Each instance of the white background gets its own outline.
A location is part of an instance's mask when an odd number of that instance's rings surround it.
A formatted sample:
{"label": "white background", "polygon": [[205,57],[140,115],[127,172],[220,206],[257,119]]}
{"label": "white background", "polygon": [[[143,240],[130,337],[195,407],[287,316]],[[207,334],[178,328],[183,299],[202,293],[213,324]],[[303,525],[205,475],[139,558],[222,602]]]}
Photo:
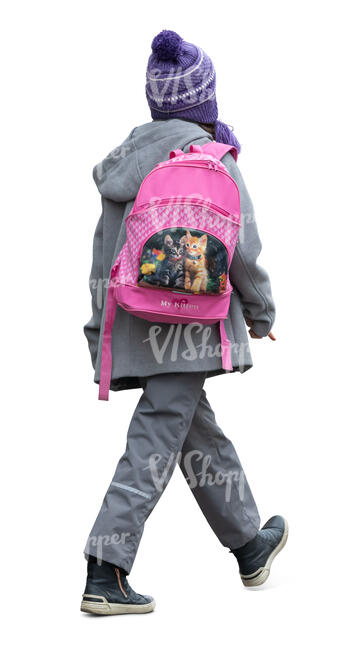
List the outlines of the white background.
{"label": "white background", "polygon": [[[349,22],[346,2],[220,2],[203,4],[184,2],[32,2],[5,2],[1,24],[3,77],[2,116],[2,325],[3,433],[1,590],[10,636],[7,646],[119,648],[234,647],[249,648],[346,647],[349,592],[349,339],[350,181]],[[153,615],[98,618],[80,614],[79,605],[85,582],[84,544],[125,444],[126,431],[141,390],[113,394],[108,404],[99,402],[82,325],[90,318],[89,276],[93,233],[100,213],[99,196],[91,176],[92,167],[125,138],[134,126],[151,120],[144,93],[145,69],[153,36],[166,27],[208,51],[217,69],[217,95],[221,119],[233,125],[243,146],[239,164],[254,202],[263,248],[261,263],[269,269],[277,308],[276,341],[252,341],[254,368],[244,375],[224,376],[207,381],[206,389],[220,425],[235,444],[259,506],[262,522],[277,512],[286,516],[291,524],[288,545],[274,563],[271,577],[263,588],[249,591],[241,585],[234,558],[221,546],[203,518],[178,469],[148,523],[131,576],[132,587],[154,596],[158,604]]]}

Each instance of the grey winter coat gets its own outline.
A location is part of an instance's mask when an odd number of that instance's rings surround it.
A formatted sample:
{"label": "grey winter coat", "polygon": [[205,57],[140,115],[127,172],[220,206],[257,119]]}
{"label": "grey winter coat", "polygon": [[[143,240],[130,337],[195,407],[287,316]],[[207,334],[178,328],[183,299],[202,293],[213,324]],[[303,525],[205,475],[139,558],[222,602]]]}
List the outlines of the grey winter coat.
{"label": "grey winter coat", "polygon": [[[125,218],[131,210],[142,180],[157,163],[168,159],[170,151],[177,148],[187,152],[191,143],[201,145],[212,140],[211,136],[197,124],[179,119],[172,119],[163,121],[154,121],[135,128],[121,145],[112,151],[94,170],[93,175],[102,198],[102,213],[95,232],[93,246],[93,260],[90,278],[90,288],[92,296],[92,316],[84,328],[95,372],[95,383],[99,382],[101,348],[104,321],[104,312],[106,289],[111,267],[125,241]],[[225,372],[221,366],[219,325],[153,323],[132,315],[118,306],[112,337],[112,372],[111,389],[115,391],[140,387],[138,377],[170,372],[208,371],[208,377]],[[275,315],[275,310],[268,274],[256,263],[261,247],[252,204],[238,167],[229,152],[222,160],[239,187],[242,218],[242,225],[239,239],[230,268],[229,276],[233,289],[228,316],[225,322],[226,331],[231,343],[231,355],[234,370],[243,372],[253,365],[249,349],[245,317],[253,321],[253,329],[259,336],[266,336],[271,330]]]}

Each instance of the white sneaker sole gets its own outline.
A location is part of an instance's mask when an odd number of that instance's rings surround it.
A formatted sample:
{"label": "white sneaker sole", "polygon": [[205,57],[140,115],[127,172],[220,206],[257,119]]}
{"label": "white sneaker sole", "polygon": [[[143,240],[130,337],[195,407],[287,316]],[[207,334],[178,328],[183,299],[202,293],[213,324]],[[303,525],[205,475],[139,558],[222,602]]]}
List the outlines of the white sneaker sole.
{"label": "white sneaker sole", "polygon": [[[92,594],[83,594],[83,598],[80,609],[83,612],[94,614],[103,615],[135,614],[141,614],[148,613],[154,610],[156,604],[154,600],[149,603],[137,605],[129,604],[109,603],[106,598]],[[100,602],[94,601],[84,600],[84,598],[91,598],[98,599]]]}
{"label": "white sneaker sole", "polygon": [[277,546],[272,552],[268,558],[264,567],[260,567],[257,571],[249,575],[244,575],[240,574],[244,586],[249,587],[253,587],[262,585],[268,578],[270,573],[271,566],[274,559],[277,555],[284,547],[287,541],[288,537],[289,528],[288,527],[288,523],[284,518],[284,532],[281,540]]}

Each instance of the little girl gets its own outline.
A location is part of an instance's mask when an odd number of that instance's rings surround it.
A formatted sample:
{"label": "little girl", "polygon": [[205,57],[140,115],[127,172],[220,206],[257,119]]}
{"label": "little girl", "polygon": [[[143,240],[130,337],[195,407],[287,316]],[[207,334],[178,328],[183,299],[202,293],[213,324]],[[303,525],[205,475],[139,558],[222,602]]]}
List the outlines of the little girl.
{"label": "little girl", "polygon": [[[245,586],[258,586],[268,578],[272,561],[285,544],[289,531],[284,517],[274,515],[260,530],[260,519],[254,499],[234,447],[218,426],[204,389],[205,379],[223,373],[218,326],[214,325],[153,323],[137,317],[118,307],[112,338],[112,367],[111,390],[118,391],[136,388],[143,390],[129,427],[126,450],[120,460],[86,544],[85,553],[88,563],[88,576],[81,606],[82,611],[101,614],[146,613],[155,608],[154,598],[135,593],[126,580],[133,565],[146,521],[164,491],[177,462],[204,515],[221,543],[232,551],[238,562],[241,579]],[[125,242],[125,219],[131,210],[142,180],[159,162],[167,160],[171,150],[180,149],[187,153],[191,144],[202,145],[212,141],[233,145],[239,154],[240,146],[232,130],[219,120],[215,91],[215,71],[211,60],[201,48],[185,41],[173,31],[164,30],[153,39],[146,77],[146,95],[153,121],[133,129],[122,145],[113,150],[94,170],[94,178],[102,198],[102,213],[95,232],[90,283],[92,298],[92,317],[84,328],[95,370],[95,382],[99,384],[106,287],[112,265]],[[239,188],[242,225],[239,239],[229,271],[229,277],[233,290],[225,328],[231,344],[231,359],[234,371],[244,372],[252,366],[246,327],[253,338],[274,337],[272,333],[275,311],[268,274],[256,263],[261,247],[251,201],[238,168],[232,156],[228,153],[221,159]],[[213,480],[198,480],[204,473]]]}

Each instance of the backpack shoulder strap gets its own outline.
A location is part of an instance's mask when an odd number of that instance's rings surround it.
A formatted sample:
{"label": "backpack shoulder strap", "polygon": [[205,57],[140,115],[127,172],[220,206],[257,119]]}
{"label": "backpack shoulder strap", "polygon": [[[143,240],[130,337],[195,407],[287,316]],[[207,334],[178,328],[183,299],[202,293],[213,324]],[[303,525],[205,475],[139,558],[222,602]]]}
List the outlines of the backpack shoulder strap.
{"label": "backpack shoulder strap", "polygon": [[227,144],[216,142],[211,142],[206,144],[201,147],[203,153],[208,153],[212,155],[220,160],[226,153],[230,151],[233,157],[236,162],[238,157],[238,152],[235,146]]}
{"label": "backpack shoulder strap", "polygon": [[[237,161],[238,156],[238,152],[235,146],[227,144],[216,142],[210,142],[206,144],[201,146],[191,144],[189,148],[189,153],[207,153],[212,155],[220,160],[227,152],[231,152],[235,161]],[[171,151],[169,155],[169,159],[173,158],[184,153],[181,149],[176,149]]]}

